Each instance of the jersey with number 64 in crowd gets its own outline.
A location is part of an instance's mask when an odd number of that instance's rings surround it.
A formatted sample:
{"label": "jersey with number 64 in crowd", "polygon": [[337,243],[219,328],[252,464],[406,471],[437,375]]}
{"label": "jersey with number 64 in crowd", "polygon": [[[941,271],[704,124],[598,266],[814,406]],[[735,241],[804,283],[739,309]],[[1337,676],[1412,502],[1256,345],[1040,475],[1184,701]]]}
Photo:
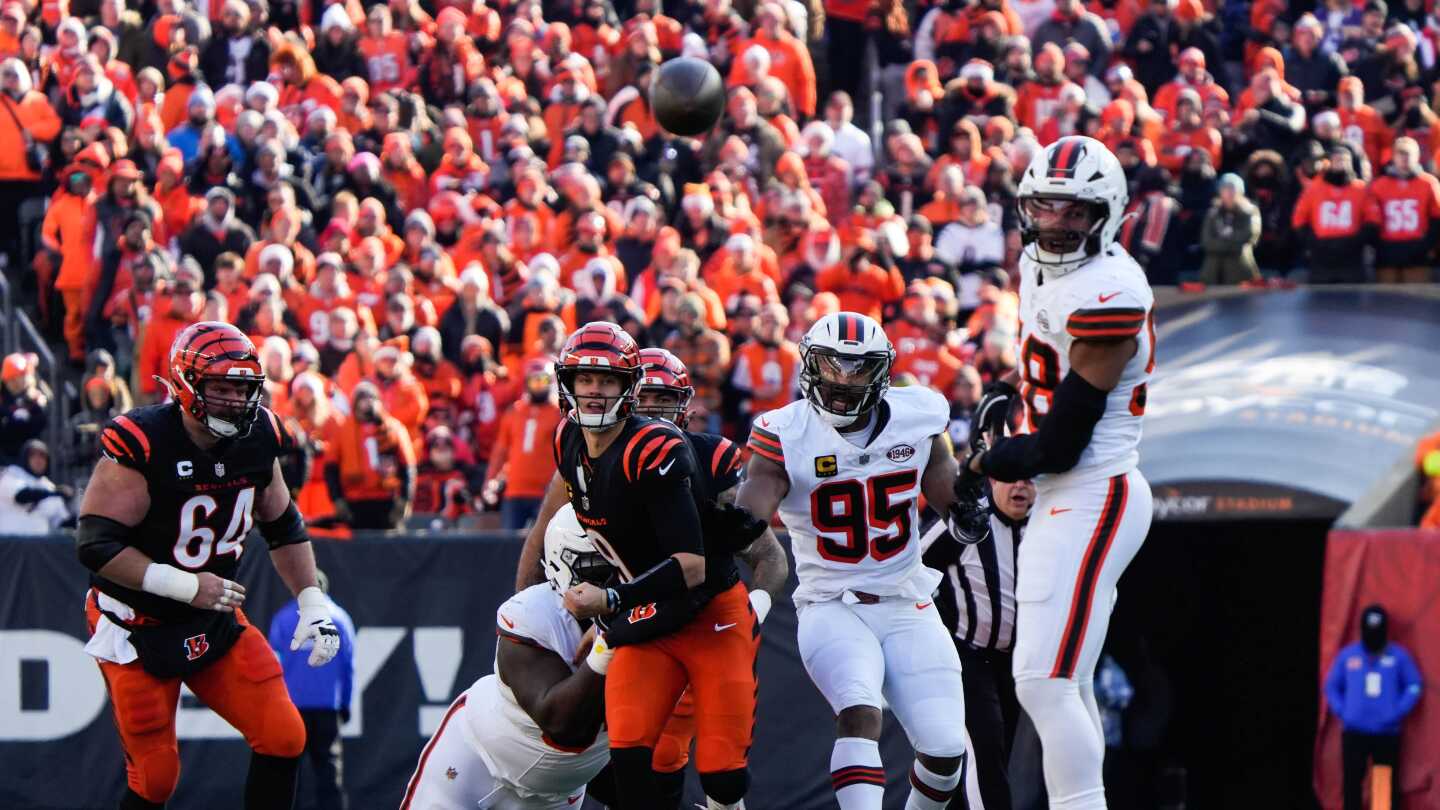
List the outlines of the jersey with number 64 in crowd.
{"label": "jersey with number 64 in crowd", "polygon": [[[186,434],[178,404],[173,402],[137,408],[112,420],[101,432],[102,452],[110,459],[145,476],[151,501],[145,517],[132,534],[134,546],[152,560],[193,572],[207,572],[234,581],[245,540],[253,526],[256,497],[270,484],[276,459],[294,451],[295,441],[280,419],[262,406],[246,436],[225,440],[209,451],[201,448]],[[204,611],[165,597],[126,588],[92,572],[92,585],[145,615],[165,621],[184,621]]]}

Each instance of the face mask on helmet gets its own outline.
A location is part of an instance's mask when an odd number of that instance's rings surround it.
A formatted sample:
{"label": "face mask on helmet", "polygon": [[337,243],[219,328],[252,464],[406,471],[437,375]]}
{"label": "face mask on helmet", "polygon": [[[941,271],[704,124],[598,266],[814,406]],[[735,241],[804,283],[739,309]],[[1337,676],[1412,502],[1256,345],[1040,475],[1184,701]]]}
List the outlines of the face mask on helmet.
{"label": "face mask on helmet", "polygon": [[1102,203],[1050,197],[1027,197],[1020,200],[1019,213],[1022,226],[1022,241],[1030,250],[1030,258],[1041,264],[1066,264],[1099,253],[1099,235],[1105,224],[1106,210]]}
{"label": "face mask on helmet", "polygon": [[552,588],[562,594],[582,581],[602,588],[612,580],[616,569],[596,550],[595,545],[576,519],[572,508],[567,503],[552,519],[545,533],[543,566],[545,575]]}
{"label": "face mask on helmet", "polygon": [[827,347],[811,347],[805,352],[800,379],[801,388],[806,398],[824,420],[835,426],[845,426],[853,423],[879,404],[889,384],[889,373],[892,360],[889,354],[874,352],[863,354],[843,354]]}
{"label": "face mask on helmet", "polygon": [[[632,376],[615,371],[573,368],[560,369],[557,374],[562,395],[570,409],[570,417],[583,428],[594,430],[604,430],[621,423],[633,412],[635,400],[635,382]],[[615,381],[618,385],[602,382],[607,379]]]}
{"label": "face mask on helmet", "polygon": [[248,432],[258,412],[263,386],[263,378],[243,378],[211,377],[201,379],[196,386],[196,400],[203,410],[203,424],[214,434],[223,438],[243,436]]}
{"label": "face mask on helmet", "polygon": [[652,384],[643,384],[637,394],[636,413],[642,415],[666,420],[683,428],[688,421],[688,407],[691,397],[690,391],[666,385]]}

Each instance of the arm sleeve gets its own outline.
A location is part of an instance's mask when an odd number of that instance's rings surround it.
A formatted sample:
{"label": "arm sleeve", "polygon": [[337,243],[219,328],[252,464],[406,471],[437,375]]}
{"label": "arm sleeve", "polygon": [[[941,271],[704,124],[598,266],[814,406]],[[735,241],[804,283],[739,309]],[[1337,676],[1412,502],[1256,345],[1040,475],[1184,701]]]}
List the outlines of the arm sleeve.
{"label": "arm sleeve", "polygon": [[1056,389],[1051,409],[1035,433],[1000,438],[982,457],[981,466],[986,474],[1000,481],[1011,482],[1033,477],[1037,475],[1062,473],[1073,468],[1091,439],[1095,426],[1104,415],[1107,394],[1093,386],[1072,370]]}

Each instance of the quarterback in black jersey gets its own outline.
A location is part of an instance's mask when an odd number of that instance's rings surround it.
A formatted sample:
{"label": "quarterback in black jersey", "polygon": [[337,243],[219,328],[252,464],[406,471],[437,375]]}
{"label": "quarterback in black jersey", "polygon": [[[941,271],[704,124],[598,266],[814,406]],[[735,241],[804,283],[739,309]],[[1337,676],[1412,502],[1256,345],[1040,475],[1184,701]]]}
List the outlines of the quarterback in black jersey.
{"label": "quarterback in black jersey", "polygon": [[[688,431],[689,405],[694,393],[685,364],[670,351],[658,348],[641,349],[642,380],[637,393],[636,413],[669,421],[681,428],[692,447],[697,461],[696,481],[707,500],[732,505],[743,474],[742,452],[736,444],[721,435]],[[788,572],[788,558],[769,528],[747,546],[740,546],[749,536],[734,538],[706,527],[707,553],[735,554],[752,569],[750,599],[758,622],[763,622],[775,598],[781,597]],[[664,809],[678,808],[683,791],[684,773],[696,728],[693,696],[688,689],[677,704],[654,751],[653,767],[660,782]],[[624,617],[606,632],[612,647],[624,646],[632,635],[643,639],[647,624],[667,625],[687,620],[693,613],[693,606],[683,599],[657,604],[655,617],[631,625]]]}
{"label": "quarterback in black jersey", "polygon": [[653,751],[678,700],[687,686],[693,691],[699,738],[695,760],[707,793],[722,807],[740,807],[748,785],[747,756],[753,733],[759,625],[731,554],[706,553],[702,516],[713,508],[697,483],[697,459],[683,432],[670,422],[633,415],[642,374],[637,345],[624,330],[613,324],[596,322],[582,327],[569,338],[557,363],[557,379],[570,413],[555,435],[557,473],[522,556],[519,581],[527,586],[538,572],[537,554],[549,516],[567,499],[599,552],[617,569],[619,582],[608,589],[582,583],[566,593],[566,607],[579,618],[623,619],[635,625],[656,614],[655,605],[686,597],[699,607],[688,623],[663,636],[617,649],[607,675],[605,710],[620,810],[652,810],[662,806],[652,768]]}
{"label": "quarterback in black jersey", "polygon": [[77,534],[77,554],[92,576],[85,609],[91,638],[85,649],[97,660],[106,682],[125,755],[127,788],[120,810],[163,808],[180,776],[174,717],[182,683],[243,734],[253,750],[244,805],[251,810],[293,807],[298,760],[306,742],[303,721],[289,697],[280,665],[264,634],[249,623],[241,609],[246,591],[233,580],[247,535],[258,524],[278,573],[298,599],[301,614],[291,649],[313,643],[309,665],[322,666],[338,653],[340,638],[329,612],[329,601],[318,588],[314,557],[306,529],[280,473],[280,457],[293,451],[296,443],[275,415],[259,405],[264,377],[253,343],[233,325],[204,321],[181,330],[170,351],[168,380],[172,402],[136,409],[109,422],[100,433],[103,453],[84,496]]}

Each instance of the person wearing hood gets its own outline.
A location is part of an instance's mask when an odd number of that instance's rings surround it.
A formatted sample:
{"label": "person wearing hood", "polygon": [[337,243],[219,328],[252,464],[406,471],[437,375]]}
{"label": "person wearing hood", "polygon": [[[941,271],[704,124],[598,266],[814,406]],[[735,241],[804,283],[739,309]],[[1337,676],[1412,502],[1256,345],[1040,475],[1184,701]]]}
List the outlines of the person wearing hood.
{"label": "person wearing hood", "polygon": [[22,447],[19,459],[0,473],[0,523],[8,535],[39,536],[51,534],[73,519],[68,503],[76,492],[68,485],[56,485],[47,476],[50,464],[50,454],[47,446],[39,439],[31,439]]}
{"label": "person wearing hood", "polygon": [[1261,218],[1259,209],[1244,196],[1244,182],[1237,174],[1229,173],[1221,177],[1218,187],[1219,192],[1203,223],[1201,237],[1204,258],[1200,280],[1207,285],[1227,285],[1258,280],[1260,276],[1252,250],[1260,238]]}
{"label": "person wearing hood", "polygon": [[234,165],[244,164],[246,152],[236,137],[225,132],[215,121],[216,105],[214,93],[208,86],[202,84],[196,86],[190,95],[186,105],[186,121],[166,133],[166,139],[170,146],[179,149],[184,160],[188,165],[198,156],[203,146],[211,140],[217,141],[223,136],[225,146]]}
{"label": "person wearing hood", "polygon": [[1321,172],[1302,193],[1295,207],[1291,222],[1303,245],[1309,248],[1310,283],[1364,283],[1369,279],[1364,259],[1364,247],[1374,244],[1380,218],[1380,210],[1367,185],[1356,177],[1349,149],[1336,148],[1327,154]]}
{"label": "person wearing hood", "polygon": [[1379,207],[1380,217],[1376,263],[1378,281],[1385,283],[1427,283],[1431,280],[1433,247],[1440,236],[1440,181],[1421,167],[1419,143],[1408,137],[1400,137],[1394,144],[1391,162],[1369,187]]}
{"label": "person wearing hood", "polygon": [[144,402],[151,403],[164,401],[167,392],[159,379],[167,374],[171,348],[176,336],[188,326],[198,320],[204,305],[203,274],[193,259],[187,258],[177,268],[171,281],[164,290],[164,297],[156,299],[144,328],[136,358],[136,373],[139,397]]}
{"label": "person wearing hood", "polygon": [[[419,66],[418,85],[422,96],[431,104],[442,107],[450,103],[464,104],[469,86],[479,78],[484,69],[484,60],[466,31],[466,14],[455,7],[447,7],[436,16],[434,47],[429,49]],[[549,130],[555,134],[563,131],[561,127]]]}
{"label": "person wearing hood", "polygon": [[337,426],[324,470],[324,477],[336,519],[354,529],[389,530],[399,528],[409,513],[414,498],[417,460],[410,434],[403,425],[386,411],[378,387],[371,381],[362,381],[352,390],[352,415]]}
{"label": "person wearing hood", "polygon": [[217,186],[206,193],[203,209],[180,239],[180,252],[194,258],[202,269],[207,269],[208,274],[204,285],[208,289],[215,285],[215,271],[216,261],[221,254],[228,252],[244,256],[257,239],[254,229],[236,217],[236,201],[234,193],[227,188]]}
{"label": "person wearing hood", "polygon": [[446,310],[438,325],[441,338],[441,346],[446,358],[457,365],[463,365],[463,342],[468,336],[477,335],[484,337],[492,347],[501,345],[510,328],[510,320],[505,310],[500,308],[491,298],[489,276],[479,263],[471,263],[460,274],[460,291],[453,305]]}
{"label": "person wearing hood", "polygon": [[358,37],[355,26],[343,3],[329,5],[322,17],[320,31],[313,52],[317,70],[341,82],[354,77],[369,77],[369,69],[360,50]]}
{"label": "person wearing hood", "polygon": [[1402,722],[1420,700],[1423,688],[1423,678],[1411,655],[1403,646],[1390,640],[1390,620],[1386,608],[1379,603],[1364,607],[1360,619],[1361,640],[1341,648],[1330,669],[1324,687],[1327,708],[1341,721],[1344,810],[1364,810],[1363,786],[1367,772],[1371,774],[1371,798],[1383,790],[1384,780],[1375,777],[1388,770],[1389,807],[1401,808],[1401,797],[1399,769]]}
{"label": "person wearing hood", "polygon": [[208,42],[200,56],[200,68],[208,83],[217,87],[232,84],[243,86],[266,78],[269,71],[269,60],[271,49],[268,39],[253,27],[250,6],[243,0],[226,0],[222,7],[217,34]]}
{"label": "person wearing hood", "polygon": [[288,41],[270,56],[270,69],[280,75],[279,87],[280,91],[279,108],[287,113],[292,107],[307,111],[314,106],[328,107],[338,115],[341,105],[342,92],[338,80],[318,71],[314,58],[300,45]]}
{"label": "person wearing hood", "polygon": [[89,170],[77,161],[60,173],[61,186],[51,201],[42,226],[42,240],[46,249],[61,254],[59,273],[54,286],[61,295],[65,308],[64,333],[71,362],[83,361],[85,352],[84,326],[88,299],[95,284],[94,251],[96,224],[93,208],[95,200],[94,179],[99,170]]}
{"label": "person wearing hood", "polygon": [[[46,194],[41,182],[42,167],[30,159],[39,150],[48,155],[50,143],[61,133],[62,122],[45,96],[32,88],[31,73],[22,61],[12,58],[0,62],[0,104],[7,112],[0,116],[0,221],[13,224],[20,221],[20,207],[28,202],[41,199]],[[29,256],[20,256],[19,229],[12,227],[6,229],[0,243],[12,267],[28,266]]]}

